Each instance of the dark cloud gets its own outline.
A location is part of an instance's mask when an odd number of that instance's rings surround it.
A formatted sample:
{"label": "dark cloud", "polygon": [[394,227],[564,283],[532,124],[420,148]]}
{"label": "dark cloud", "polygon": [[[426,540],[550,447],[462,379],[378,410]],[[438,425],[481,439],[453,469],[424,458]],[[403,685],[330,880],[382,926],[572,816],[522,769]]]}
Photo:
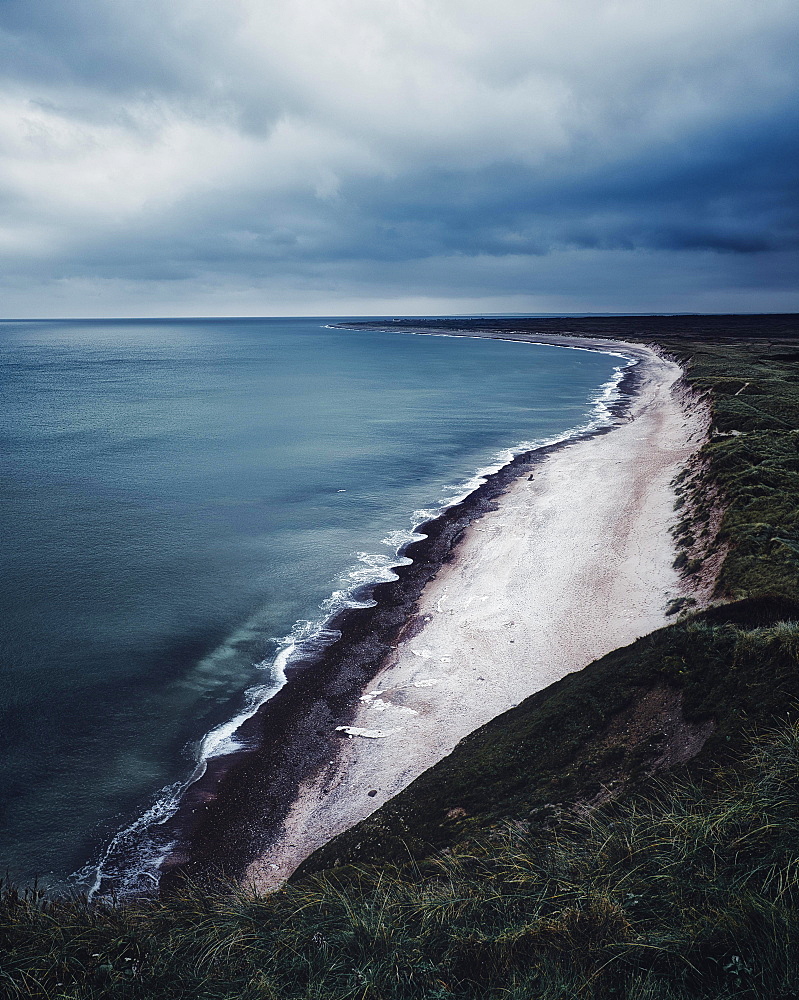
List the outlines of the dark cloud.
{"label": "dark cloud", "polygon": [[796,272],[799,139],[795,50],[799,11],[782,0],[747,5],[741,0],[675,0],[667,7],[644,0],[541,0],[535,5],[499,0],[490,10],[473,0],[421,0],[415,5],[275,0],[101,2],[80,0],[61,5],[0,1],[0,247],[7,313],[128,312],[137,301],[141,312],[234,312],[311,311],[403,311],[403,304],[492,309],[591,309],[799,308]]}

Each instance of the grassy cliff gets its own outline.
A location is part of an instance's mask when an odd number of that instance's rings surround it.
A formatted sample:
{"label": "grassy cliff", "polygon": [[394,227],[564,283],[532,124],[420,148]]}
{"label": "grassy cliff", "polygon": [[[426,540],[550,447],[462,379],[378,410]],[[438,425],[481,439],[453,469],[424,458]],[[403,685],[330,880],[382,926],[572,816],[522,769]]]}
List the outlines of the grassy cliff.
{"label": "grassy cliff", "polygon": [[452,754],[371,817],[315,854],[285,889],[264,900],[242,894],[212,895],[190,886],[156,903],[100,907],[6,889],[0,900],[0,990],[15,998],[404,998],[629,998],[655,1000],[794,997],[798,994],[799,866],[799,343],[793,317],[741,318],[724,326],[722,317],[560,321],[560,330],[657,342],[682,362],[692,390],[708,397],[714,418],[711,438],[678,484],[680,565],[688,575],[718,566],[717,607],[676,621],[539,693],[462,741]]}

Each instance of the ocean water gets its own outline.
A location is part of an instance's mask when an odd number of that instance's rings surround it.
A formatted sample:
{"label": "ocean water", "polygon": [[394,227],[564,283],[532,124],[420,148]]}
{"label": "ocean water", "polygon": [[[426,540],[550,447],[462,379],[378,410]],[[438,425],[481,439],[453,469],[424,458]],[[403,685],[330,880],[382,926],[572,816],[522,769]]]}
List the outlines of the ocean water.
{"label": "ocean water", "polygon": [[602,419],[623,359],[598,353],[466,338],[334,330],[322,320],[0,322],[2,477],[2,647],[0,651],[0,864],[15,878],[54,887],[95,885],[98,863],[118,867],[133,863],[149,821],[167,814],[184,784],[208,756],[235,747],[235,722],[276,689],[295,641],[312,636],[357,584],[387,578],[414,526],[475,486],[480,472],[500,466],[515,451],[548,441]]}

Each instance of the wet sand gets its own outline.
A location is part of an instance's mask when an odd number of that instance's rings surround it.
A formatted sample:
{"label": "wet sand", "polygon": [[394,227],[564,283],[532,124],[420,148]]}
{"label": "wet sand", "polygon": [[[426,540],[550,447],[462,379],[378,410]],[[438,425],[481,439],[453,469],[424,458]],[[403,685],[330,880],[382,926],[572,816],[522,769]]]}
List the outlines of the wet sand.
{"label": "wet sand", "polygon": [[620,423],[611,430],[551,449],[529,471],[522,464],[497,499],[468,522],[449,556],[436,567],[356,706],[334,726],[339,743],[321,768],[301,780],[280,824],[243,874],[242,882],[264,892],[277,887],[315,849],[364,818],[450,752],[461,738],[530,695],[613,650],[667,623],[667,604],[687,590],[673,566],[675,551],[669,528],[675,519],[672,479],[706,437],[708,419],[705,410],[680,391],[678,365],[638,345],[535,335],[515,336],[502,333],[504,338],[618,350],[638,359],[636,393]]}

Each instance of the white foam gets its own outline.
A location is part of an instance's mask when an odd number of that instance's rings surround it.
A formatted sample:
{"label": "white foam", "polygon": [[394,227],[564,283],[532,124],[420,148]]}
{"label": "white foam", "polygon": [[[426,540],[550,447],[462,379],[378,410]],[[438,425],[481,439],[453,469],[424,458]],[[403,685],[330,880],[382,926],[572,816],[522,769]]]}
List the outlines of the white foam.
{"label": "white foam", "polygon": [[108,879],[113,881],[115,895],[148,895],[157,890],[158,880],[157,873],[172,847],[171,842],[159,842],[149,834],[153,828],[162,824],[174,814],[187,783],[178,782],[161,790],[153,804],[140,816],[117,833],[105,848],[98,863],[89,864],[71,877],[80,884],[87,886],[90,899],[101,890],[103,883]]}

